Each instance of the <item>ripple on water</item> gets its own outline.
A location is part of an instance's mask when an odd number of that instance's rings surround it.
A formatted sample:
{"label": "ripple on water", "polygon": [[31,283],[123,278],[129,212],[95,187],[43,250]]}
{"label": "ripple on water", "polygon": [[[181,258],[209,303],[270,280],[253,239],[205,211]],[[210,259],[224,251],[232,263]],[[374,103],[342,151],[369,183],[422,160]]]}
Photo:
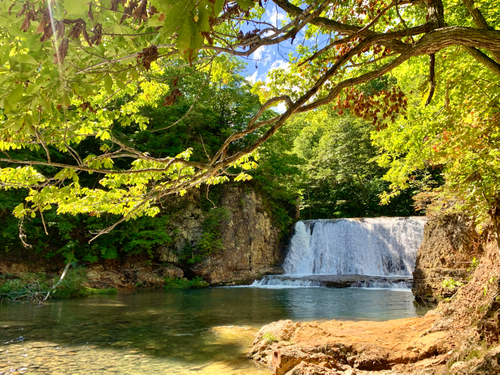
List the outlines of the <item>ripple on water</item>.
{"label": "ripple on water", "polygon": [[[386,291],[340,290],[326,289],[280,290],[211,288],[197,291],[159,291],[64,301],[53,301],[40,310],[31,305],[1,305],[0,310],[0,341],[9,343],[0,347],[0,373],[81,374],[146,374],[150,373],[173,374],[270,374],[269,370],[261,367],[246,359],[245,352],[250,348],[256,328],[275,320],[284,319],[306,320],[340,318],[371,319],[380,320],[416,316],[416,311],[411,294]],[[24,341],[10,341],[22,336]]]}

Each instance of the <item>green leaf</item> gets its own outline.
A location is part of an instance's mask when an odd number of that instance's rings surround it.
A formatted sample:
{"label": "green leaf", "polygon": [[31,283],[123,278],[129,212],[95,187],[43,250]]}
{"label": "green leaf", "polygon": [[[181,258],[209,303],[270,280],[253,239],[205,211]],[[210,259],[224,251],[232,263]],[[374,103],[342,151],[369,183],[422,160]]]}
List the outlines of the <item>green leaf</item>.
{"label": "green leaf", "polygon": [[222,10],[225,2],[225,0],[216,0],[214,6],[214,16],[218,16]]}
{"label": "green leaf", "polygon": [[17,62],[21,63],[25,63],[33,65],[39,65],[39,64],[34,58],[27,54],[19,54],[14,57]]}
{"label": "green leaf", "polygon": [[185,14],[185,6],[184,2],[178,2],[166,13],[166,17],[164,21],[164,25],[162,29],[162,35],[165,37],[169,37],[178,30],[178,32],[182,32],[182,27],[178,28],[187,18],[190,14]]}
{"label": "green leaf", "polygon": [[16,104],[22,97],[22,95],[24,91],[24,86],[21,84],[19,84],[15,86],[15,87],[10,93],[7,97],[7,102],[12,106]]}
{"label": "green leaf", "polygon": [[20,217],[24,216],[25,212],[24,204],[22,203],[15,207],[15,208],[13,212],[14,214],[17,218],[22,218]]}
{"label": "green leaf", "polygon": [[239,7],[246,11],[248,10],[256,4],[251,0],[237,0]]}
{"label": "green leaf", "polygon": [[177,46],[180,51],[184,53],[191,48],[191,44],[194,37],[196,31],[196,27],[193,20],[189,18],[185,18],[181,28],[178,31]]}
{"label": "green leaf", "polygon": [[89,7],[88,6],[86,1],[84,0],[65,0],[64,5],[64,7],[68,13],[68,14],[79,15],[87,13]]}
{"label": "green leaf", "polygon": [[210,27],[209,20],[210,14],[208,10],[206,9],[201,8],[200,10],[199,8],[199,18],[197,23],[198,25],[198,31],[201,32],[208,32],[210,31]]}
{"label": "green leaf", "polygon": [[8,27],[11,23],[10,18],[5,15],[0,15],[0,27]]}
{"label": "green leaf", "polygon": [[107,93],[111,95],[112,93],[113,95],[113,81],[110,75],[109,74],[106,74],[105,78],[104,76],[104,85]]}
{"label": "green leaf", "polygon": [[11,48],[9,44],[5,44],[5,45],[0,46],[0,65],[3,65],[8,61]]}

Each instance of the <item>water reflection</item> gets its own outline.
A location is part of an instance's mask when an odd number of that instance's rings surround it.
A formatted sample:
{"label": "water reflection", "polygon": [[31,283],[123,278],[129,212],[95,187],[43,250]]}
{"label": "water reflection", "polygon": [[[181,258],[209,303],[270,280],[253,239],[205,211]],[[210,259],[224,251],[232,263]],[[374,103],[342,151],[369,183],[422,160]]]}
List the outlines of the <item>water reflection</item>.
{"label": "water reflection", "polygon": [[[211,329],[220,326],[244,326],[259,327],[274,320],[285,319],[306,320],[339,318],[384,320],[417,316],[411,293],[380,290],[310,288],[274,290],[247,288],[213,288],[202,290],[184,291],[180,290],[158,291],[63,301],[53,301],[45,307],[38,308],[33,305],[0,305],[0,342],[6,342],[22,336],[25,342],[3,346],[0,356],[8,358],[11,367],[22,366],[28,370],[38,369],[51,373],[58,369],[63,371],[71,368],[71,372],[107,371],[113,369],[122,373],[146,373],[168,369],[169,373],[200,372],[221,371],[221,366],[226,366],[223,373],[268,373],[265,369],[260,369],[244,358],[244,352],[252,342],[253,332],[245,329],[237,332]],[[42,365],[34,360],[45,357]],[[0,373],[7,370],[0,367]]]}

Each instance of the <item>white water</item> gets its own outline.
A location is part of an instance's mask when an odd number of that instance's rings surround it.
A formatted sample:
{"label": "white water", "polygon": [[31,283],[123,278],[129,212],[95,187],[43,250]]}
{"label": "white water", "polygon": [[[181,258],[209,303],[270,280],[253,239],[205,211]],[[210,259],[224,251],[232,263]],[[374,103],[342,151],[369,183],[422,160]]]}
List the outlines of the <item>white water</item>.
{"label": "white water", "polygon": [[261,280],[256,280],[249,286],[254,287],[273,289],[301,288],[308,287],[320,287],[321,285],[320,281],[308,280],[294,280],[284,279],[277,277],[271,277],[267,276]]}
{"label": "white water", "polygon": [[[404,276],[411,277],[415,267],[417,251],[423,239],[423,229],[426,219],[421,217],[395,218],[384,217],[378,218],[319,220],[300,221],[296,223],[289,250],[283,265],[286,275],[359,275],[382,276]],[[283,281],[278,277],[269,276],[258,282],[254,282],[254,286],[261,286],[282,285]],[[383,285],[379,283],[372,285],[365,283],[358,283],[357,287],[394,288],[404,288],[403,284],[396,285],[389,282]],[[293,286],[299,286],[295,281]]]}
{"label": "white water", "polygon": [[295,232],[290,244],[290,249],[283,266],[286,274],[306,274],[347,275],[352,274],[382,276],[411,276],[415,266],[417,251],[423,239],[423,227],[426,219],[417,217],[403,218],[384,218],[358,219],[314,220],[297,222],[295,226]]}
{"label": "white water", "polygon": [[407,290],[411,289],[411,281],[388,283],[390,282],[380,282],[376,281],[372,282],[368,281],[361,281],[353,284],[351,287],[367,289],[390,289],[397,290],[401,289],[403,290]]}

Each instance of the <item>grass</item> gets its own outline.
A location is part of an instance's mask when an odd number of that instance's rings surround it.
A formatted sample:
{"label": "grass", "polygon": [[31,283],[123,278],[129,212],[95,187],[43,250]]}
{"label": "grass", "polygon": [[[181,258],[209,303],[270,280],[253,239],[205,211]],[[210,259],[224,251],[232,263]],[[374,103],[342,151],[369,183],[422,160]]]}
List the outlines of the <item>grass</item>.
{"label": "grass", "polygon": [[269,332],[267,332],[262,335],[262,339],[266,341],[267,344],[270,344],[274,342],[278,342],[279,340],[275,335]]}

